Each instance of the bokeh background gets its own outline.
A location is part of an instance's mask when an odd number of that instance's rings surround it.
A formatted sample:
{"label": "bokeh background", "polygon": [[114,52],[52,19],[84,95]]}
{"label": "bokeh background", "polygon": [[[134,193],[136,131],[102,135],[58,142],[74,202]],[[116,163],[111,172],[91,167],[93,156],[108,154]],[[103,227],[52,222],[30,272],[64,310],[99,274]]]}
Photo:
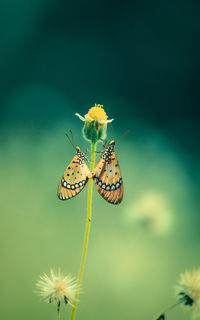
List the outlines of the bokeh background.
{"label": "bokeh background", "polygon": [[[0,158],[1,184],[1,223],[0,228],[1,250],[1,263],[0,318],[5,320],[18,319],[56,319],[56,306],[43,303],[35,293],[35,284],[41,274],[60,267],[64,273],[76,276],[79,268],[86,217],[87,187],[78,197],[66,202],[59,201],[56,194],[59,180],[74,154],[74,150],[65,137],[65,132],[71,128],[77,145],[84,149],[89,145],[81,136],[82,123],[75,115],[75,111],[83,115],[96,103],[103,104],[109,117],[114,119],[113,128],[108,127],[108,139],[118,139],[128,128],[131,132],[115,145],[124,181],[125,191],[123,203],[117,207],[107,204],[94,189],[92,228],[81,297],[76,319],[142,319],[153,319],[167,305],[175,301],[174,287],[183,271],[200,267],[199,164],[199,98],[200,52],[199,37],[200,27],[199,12],[200,6],[199,1],[179,0],[158,1],[111,1],[15,0],[0,0],[0,66],[1,154]],[[180,307],[169,313],[167,320],[188,319],[190,314],[184,315]],[[70,306],[62,309],[62,319],[70,319]]]}

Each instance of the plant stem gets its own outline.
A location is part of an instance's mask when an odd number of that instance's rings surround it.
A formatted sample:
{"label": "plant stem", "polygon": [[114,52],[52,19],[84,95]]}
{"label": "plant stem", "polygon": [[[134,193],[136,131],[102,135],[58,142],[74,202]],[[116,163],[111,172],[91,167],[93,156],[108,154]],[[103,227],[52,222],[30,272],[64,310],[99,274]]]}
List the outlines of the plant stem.
{"label": "plant stem", "polygon": [[156,320],[165,319],[165,313],[170,310],[174,308],[180,304],[184,302],[185,302],[185,297],[183,297],[178,300],[180,301],[178,301],[174,304],[170,305],[166,308],[164,312],[163,311],[157,319],[156,317]]}
{"label": "plant stem", "polygon": [[57,305],[57,320],[60,320],[60,300]]}
{"label": "plant stem", "polygon": [[[79,290],[82,280],[84,268],[85,263],[86,259],[88,244],[90,228],[91,223],[92,209],[92,199],[93,183],[93,179],[89,179],[88,197],[87,212],[87,217],[85,233],[84,244],[83,249],[81,262],[80,269],[77,281],[77,284],[78,288],[75,297],[72,310],[71,316],[71,320],[74,320],[75,316],[76,309],[77,305],[77,302],[79,294]],[[91,158],[90,171],[92,172],[94,168],[95,162],[95,158],[96,152],[95,154],[96,148],[96,143],[92,143],[91,146]]]}

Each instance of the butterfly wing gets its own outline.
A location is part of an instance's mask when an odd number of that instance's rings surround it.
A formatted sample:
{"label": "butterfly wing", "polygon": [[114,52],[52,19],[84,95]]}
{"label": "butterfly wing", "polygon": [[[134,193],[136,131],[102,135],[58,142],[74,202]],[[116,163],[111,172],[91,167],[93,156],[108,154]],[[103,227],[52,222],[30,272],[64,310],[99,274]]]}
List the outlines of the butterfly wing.
{"label": "butterfly wing", "polygon": [[96,187],[98,191],[103,198],[110,203],[115,204],[120,204],[123,198],[123,184],[121,175],[118,161],[116,155],[117,154],[113,151],[111,155],[110,160],[107,160],[102,157],[99,160],[94,171],[93,172],[93,178],[95,182]]}
{"label": "butterfly wing", "polygon": [[80,193],[88,182],[88,178],[92,177],[91,173],[85,162],[80,163],[80,160],[77,154],[76,154],[65,171],[58,188],[58,196],[60,200],[66,200],[70,199]]}

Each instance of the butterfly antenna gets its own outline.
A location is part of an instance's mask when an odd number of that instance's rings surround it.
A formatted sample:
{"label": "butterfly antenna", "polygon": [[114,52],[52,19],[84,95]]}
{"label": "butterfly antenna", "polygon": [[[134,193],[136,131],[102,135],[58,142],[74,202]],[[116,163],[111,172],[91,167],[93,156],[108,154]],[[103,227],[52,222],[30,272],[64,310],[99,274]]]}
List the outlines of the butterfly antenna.
{"label": "butterfly antenna", "polygon": [[86,154],[88,150],[88,148],[86,148],[85,153],[84,152],[86,160],[89,162],[91,161],[86,157]]}
{"label": "butterfly antenna", "polygon": [[127,130],[123,135],[119,137],[120,138],[115,141],[120,141],[121,139],[122,138],[127,135],[130,131],[131,130]]}
{"label": "butterfly antenna", "polygon": [[113,132],[113,136],[116,137],[117,135],[116,136],[116,131],[115,131],[113,126],[110,122],[109,124]]}
{"label": "butterfly antenna", "polygon": [[[117,143],[120,139],[121,141],[121,137],[122,138],[130,132],[130,130],[127,130],[124,134],[114,141],[117,141]],[[112,124],[110,122],[110,125],[112,129],[114,137],[116,137],[116,133]]]}
{"label": "butterfly antenna", "polygon": [[74,140],[73,133],[72,135],[72,130],[70,129],[69,131],[71,135],[71,139],[74,146],[75,145]]}
{"label": "butterfly antenna", "polygon": [[101,138],[98,140],[102,141],[103,145],[103,148],[105,148],[107,144],[107,140],[105,140]]}
{"label": "butterfly antenna", "polygon": [[76,149],[76,148],[73,142],[70,138],[68,134],[66,132],[65,134],[72,146]]}

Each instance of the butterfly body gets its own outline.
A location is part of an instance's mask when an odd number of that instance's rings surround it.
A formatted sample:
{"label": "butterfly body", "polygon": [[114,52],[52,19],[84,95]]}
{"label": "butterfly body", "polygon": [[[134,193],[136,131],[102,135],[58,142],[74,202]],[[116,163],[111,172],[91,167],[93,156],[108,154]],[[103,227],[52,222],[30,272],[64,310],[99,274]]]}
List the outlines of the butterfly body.
{"label": "butterfly body", "polygon": [[88,181],[88,179],[92,177],[92,175],[86,163],[87,158],[86,158],[85,154],[81,151],[79,147],[76,147],[76,153],[74,157],[70,163],[65,171],[63,176],[60,182],[58,190],[58,196],[60,200],[66,200],[70,199],[75,196],[83,190]]}
{"label": "butterfly body", "polygon": [[123,197],[123,183],[118,162],[115,151],[114,152],[115,141],[111,141],[107,147],[103,149],[102,155],[97,164],[93,172],[92,173],[95,184],[98,191],[103,198],[110,203],[114,204],[118,204],[122,201]]}

